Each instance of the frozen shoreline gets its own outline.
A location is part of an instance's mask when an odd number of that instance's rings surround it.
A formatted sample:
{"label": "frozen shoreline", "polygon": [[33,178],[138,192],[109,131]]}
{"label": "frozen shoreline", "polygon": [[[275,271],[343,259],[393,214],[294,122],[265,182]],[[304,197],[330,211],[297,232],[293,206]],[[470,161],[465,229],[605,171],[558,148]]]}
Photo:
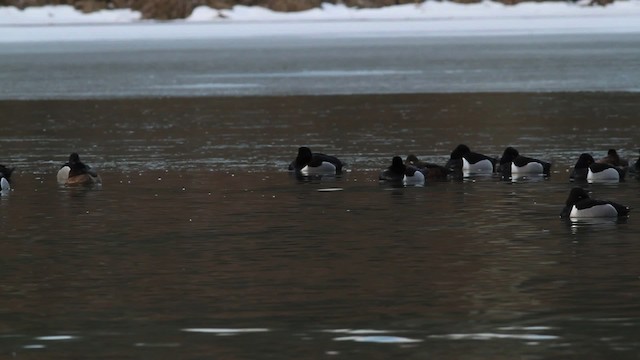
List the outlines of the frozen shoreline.
{"label": "frozen shoreline", "polygon": [[11,43],[69,41],[160,40],[234,38],[301,37],[309,38],[414,36],[419,37],[496,35],[595,34],[640,33],[640,0],[631,0],[626,2],[618,2],[606,7],[590,7],[575,3],[524,3],[512,6],[489,2],[466,5],[443,2],[428,2],[418,5],[401,5],[377,9],[354,9],[339,5],[325,5],[321,8],[297,13],[278,13],[262,8],[237,6],[230,10],[217,10],[205,7],[196,8],[188,19],[164,22],[141,20],[138,12],[120,9],[84,14],[68,6],[50,6],[20,10],[8,7],[0,7],[0,43]]}

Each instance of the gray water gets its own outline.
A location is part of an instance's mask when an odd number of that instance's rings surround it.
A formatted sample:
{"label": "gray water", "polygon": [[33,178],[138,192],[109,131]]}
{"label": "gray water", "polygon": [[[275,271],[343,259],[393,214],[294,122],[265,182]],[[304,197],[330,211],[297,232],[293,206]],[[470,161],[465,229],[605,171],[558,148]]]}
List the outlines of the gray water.
{"label": "gray water", "polygon": [[3,43],[0,47],[0,99],[56,99],[201,96],[372,94],[382,94],[450,92],[624,91],[640,92],[640,37],[636,34],[586,34],[580,35],[436,37],[417,34],[412,37],[328,38],[300,38],[292,36],[266,39],[228,39],[165,41],[107,41],[99,42]]}
{"label": "gray water", "polygon": [[[582,151],[601,157],[612,147],[631,160],[638,158],[638,93],[593,93],[445,94],[184,98],[161,99],[0,101],[0,143],[3,164],[17,167],[11,193],[0,197],[0,358],[29,358],[304,359],[333,358],[357,359],[636,358],[640,350],[639,225],[636,219],[640,184],[634,177],[620,184],[582,184],[597,198],[614,200],[635,208],[627,221],[566,222],[557,217],[571,187],[568,171]],[[432,182],[421,188],[393,188],[376,180],[393,155],[413,153],[426,160],[444,164],[451,150],[462,141],[478,151],[497,157],[507,145],[515,146],[524,154],[553,162],[551,178],[512,182],[490,177]],[[300,144],[344,159],[348,171],[341,177],[302,182],[285,171]],[[105,184],[96,188],[67,188],[56,185],[55,172],[73,150],[100,172]]]}

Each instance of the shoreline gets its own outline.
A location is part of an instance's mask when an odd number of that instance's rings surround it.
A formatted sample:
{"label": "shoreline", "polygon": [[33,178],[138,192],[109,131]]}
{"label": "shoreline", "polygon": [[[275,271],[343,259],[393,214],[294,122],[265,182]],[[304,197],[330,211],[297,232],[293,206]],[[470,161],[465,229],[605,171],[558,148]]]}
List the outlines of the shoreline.
{"label": "shoreline", "polygon": [[471,4],[430,1],[418,4],[397,5],[372,9],[354,9],[341,5],[324,5],[320,8],[293,13],[279,13],[263,8],[237,6],[227,10],[218,10],[200,6],[186,19],[161,21],[155,20],[143,20],[139,12],[128,10],[104,10],[88,14],[81,13],[70,6],[48,6],[21,11],[14,8],[0,7],[0,44],[14,43],[141,40],[227,39],[255,38],[264,40],[270,37],[313,39],[324,38],[413,37],[542,35],[585,34],[640,34],[640,0],[630,0],[626,2],[617,2],[605,7],[584,6],[579,3],[522,2],[516,5],[508,5],[487,1]]}
{"label": "shoreline", "polygon": [[463,96],[471,98],[481,97],[498,99],[504,97],[508,99],[538,97],[542,98],[563,97],[589,97],[600,99],[604,94],[608,97],[640,98],[640,91],[621,91],[586,90],[582,91],[529,91],[509,92],[505,91],[443,92],[396,93],[318,94],[272,95],[211,95],[195,96],[191,95],[177,96],[107,97],[83,98],[53,98],[31,99],[0,99],[0,104],[42,102],[59,103],[102,102],[163,102],[169,99],[179,101],[192,102],[211,101],[215,102],[254,101],[270,103],[274,100],[294,101],[300,99],[345,99],[370,98],[423,98],[428,97],[440,99],[453,98]]}
{"label": "shoreline", "polygon": [[548,17],[526,18],[489,18],[430,20],[338,20],[293,21],[281,22],[276,21],[232,22],[202,22],[120,23],[80,25],[76,24],[51,25],[0,25],[0,31],[4,34],[0,39],[0,43],[67,42],[89,41],[177,40],[248,39],[260,39],[265,40],[269,38],[309,39],[424,37],[465,37],[531,35],[624,34],[640,34],[640,16],[630,16],[623,18],[616,16],[584,17],[557,16],[552,18]]}
{"label": "shoreline", "polygon": [[[1,8],[8,9],[12,8],[22,11],[29,11],[41,8],[62,6],[87,15],[92,15],[99,12],[124,12],[129,11],[138,13],[140,20],[184,20],[190,18],[199,10],[208,8],[218,18],[228,18],[229,11],[237,7],[249,8],[258,11],[262,10],[278,14],[306,14],[324,10],[329,7],[343,7],[342,11],[361,12],[373,11],[403,6],[426,7],[431,5],[425,0],[314,0],[307,1],[289,0],[272,1],[268,0],[198,0],[182,3],[171,0],[58,0],[54,5],[46,0],[31,0],[27,2],[20,0],[6,0]],[[616,4],[617,0],[571,0],[571,6],[595,7],[604,7]],[[544,2],[551,3],[555,1],[515,0],[493,0],[492,3],[509,7],[513,7],[523,4],[540,3]],[[448,4],[471,6],[486,2],[486,0],[447,0]]]}

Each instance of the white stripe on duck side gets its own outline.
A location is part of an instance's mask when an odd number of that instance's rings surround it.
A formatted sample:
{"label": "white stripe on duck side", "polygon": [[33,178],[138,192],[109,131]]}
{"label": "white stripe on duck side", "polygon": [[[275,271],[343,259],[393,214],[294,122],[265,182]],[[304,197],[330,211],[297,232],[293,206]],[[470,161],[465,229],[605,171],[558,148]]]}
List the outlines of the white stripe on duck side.
{"label": "white stripe on duck side", "polygon": [[574,187],[571,191],[565,203],[565,206],[561,213],[561,217],[580,218],[620,217],[627,216],[630,210],[629,207],[611,201],[591,199],[587,191],[578,187]]}
{"label": "white stripe on duck side", "polygon": [[620,181],[620,176],[619,171],[614,168],[607,168],[602,171],[598,172],[593,172],[590,167],[587,174],[587,181],[591,182],[596,181]]}
{"label": "white stripe on duck side", "polygon": [[11,189],[10,185],[7,179],[3,177],[0,180],[0,190],[3,191],[7,191]]}
{"label": "white stripe on duck side", "polygon": [[618,212],[613,205],[609,204],[600,204],[582,209],[579,209],[574,205],[571,210],[570,215],[571,218],[586,218],[609,217],[615,217],[619,216]]}
{"label": "white stripe on duck side", "polygon": [[420,171],[416,170],[413,175],[405,175],[403,178],[403,184],[406,185],[412,186],[419,185],[424,185],[425,183],[425,179],[424,174]]}
{"label": "white stripe on duck side", "polygon": [[68,166],[64,166],[60,168],[57,174],[57,182],[60,184],[65,184],[67,181],[69,177],[70,167]]}
{"label": "white stripe on duck side", "polygon": [[302,168],[299,172],[303,175],[336,175],[336,166],[329,162],[323,161],[319,166],[313,167],[308,165]]}
{"label": "white stripe on duck side", "polygon": [[467,159],[463,157],[463,163],[462,170],[466,172],[473,173],[493,173],[493,164],[490,160],[486,159],[481,160],[473,164],[469,163]]}
{"label": "white stripe on duck side", "polygon": [[520,167],[516,165],[512,162],[511,165],[511,170],[512,174],[542,174],[544,173],[544,169],[542,164],[538,162],[530,162]]}

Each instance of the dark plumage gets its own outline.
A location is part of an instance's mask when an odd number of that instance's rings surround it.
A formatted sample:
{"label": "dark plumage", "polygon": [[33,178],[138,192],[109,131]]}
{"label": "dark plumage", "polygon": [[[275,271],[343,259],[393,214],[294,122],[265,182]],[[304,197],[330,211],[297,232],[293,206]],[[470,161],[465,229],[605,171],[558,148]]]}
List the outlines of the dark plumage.
{"label": "dark plumage", "polygon": [[10,177],[14,169],[15,168],[8,168],[4,165],[0,165],[0,190],[4,191],[8,191],[11,187],[10,182]]}
{"label": "dark plumage", "polygon": [[570,174],[570,181],[586,181],[588,172],[589,170],[589,166],[595,162],[594,158],[590,154],[586,153],[582,153],[576,163]]}
{"label": "dark plumage", "polygon": [[612,165],[608,163],[602,163],[596,162],[591,155],[587,153],[582,153],[579,158],[570,174],[570,181],[582,181],[586,180],[593,181],[609,181],[614,180],[623,181],[625,176],[626,172],[623,168]]}
{"label": "dark plumage", "polygon": [[405,172],[407,168],[400,156],[394,156],[392,160],[392,164],[385,170],[379,175],[379,180],[383,181],[394,182],[402,182],[405,175]]}
{"label": "dark plumage", "polygon": [[471,167],[482,162],[486,160],[490,162],[492,168],[491,172],[495,172],[496,159],[490,157],[479,153],[472,152],[468,146],[463,144],[460,144],[453,150],[450,156],[450,159],[445,166],[447,168],[453,171],[462,171],[463,169],[464,159],[468,162]]}
{"label": "dark plumage", "polygon": [[417,158],[417,156],[411,154],[406,157],[405,164],[409,166],[414,166],[419,169],[424,173],[427,178],[434,179],[443,179],[447,177],[451,172],[451,170],[443,166],[435,164],[422,161]]}
{"label": "dark plumage", "polygon": [[58,172],[57,177],[59,183],[69,185],[87,185],[101,183],[101,179],[95,170],[81,161],[77,153],[71,153],[67,162],[63,164]]}
{"label": "dark plumage", "polygon": [[627,216],[631,208],[611,201],[591,199],[588,194],[584,189],[575,186],[571,191],[566,201],[565,206],[561,212],[561,217],[617,217]]}
{"label": "dark plumage", "polygon": [[15,169],[16,168],[9,168],[4,165],[0,165],[0,178],[5,178],[10,184],[11,180],[10,179],[11,175]]}
{"label": "dark plumage", "polygon": [[291,162],[289,166],[289,170],[294,171],[298,173],[307,166],[310,168],[315,168],[321,166],[323,162],[327,162],[333,164],[335,167],[335,174],[341,174],[344,164],[336,157],[327,155],[320,153],[314,153],[307,147],[299,147],[297,157]]}
{"label": "dark plumage", "polygon": [[392,164],[379,175],[379,180],[397,184],[405,183],[411,185],[423,185],[426,176],[422,170],[414,166],[410,165],[408,166],[403,163],[402,158],[398,156],[394,156],[392,159]]}
{"label": "dark plumage", "polygon": [[609,164],[609,165],[619,167],[627,167],[629,166],[629,162],[625,159],[620,158],[620,157],[615,149],[609,149],[606,156],[596,162],[600,163]]}
{"label": "dark plumage", "polygon": [[[541,169],[540,173],[545,176],[549,176],[550,174],[551,163],[528,157],[523,156],[519,154],[518,150],[512,147],[507,147],[504,151],[499,163],[498,170],[505,178],[511,176],[513,171],[512,164],[517,168],[519,172],[533,174],[539,169]],[[534,164],[539,164],[539,166],[534,166]]]}

